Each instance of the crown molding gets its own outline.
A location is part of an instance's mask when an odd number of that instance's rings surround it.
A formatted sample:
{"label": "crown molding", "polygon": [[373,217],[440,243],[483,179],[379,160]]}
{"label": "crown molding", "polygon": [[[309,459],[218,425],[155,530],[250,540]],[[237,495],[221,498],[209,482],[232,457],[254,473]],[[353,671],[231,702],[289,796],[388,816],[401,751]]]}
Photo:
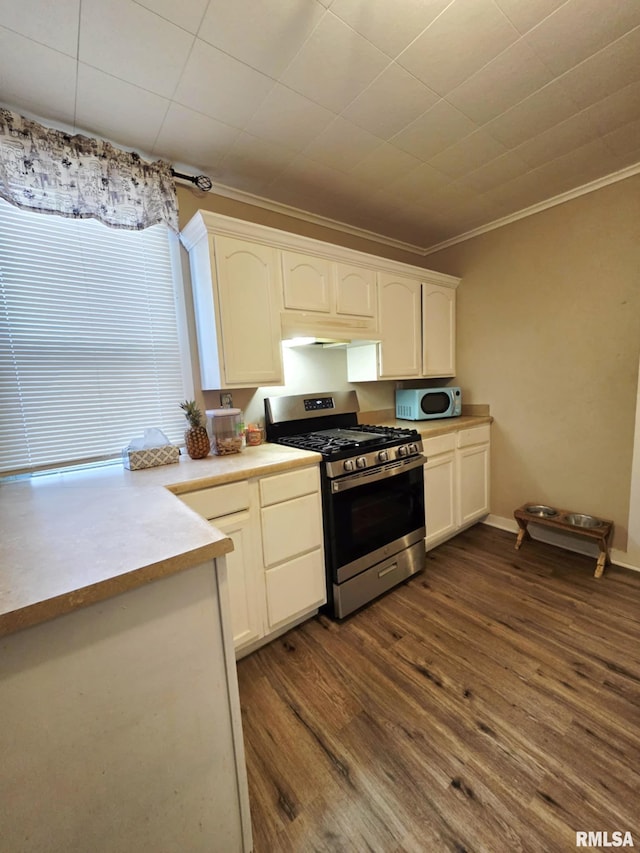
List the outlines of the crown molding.
{"label": "crown molding", "polygon": [[429,255],[472,238],[502,227],[511,223],[536,214],[548,209],[565,203],[581,196],[598,190],[619,181],[624,180],[640,173],[640,163],[635,164],[615,172],[574,189],[558,195],[497,220],[430,247],[422,249],[421,253],[425,256]]}
{"label": "crown molding", "polygon": [[419,255],[424,255],[425,251],[423,247],[392,238],[327,217],[313,213],[281,203],[218,183],[214,179],[214,186],[210,192],[230,199],[261,208],[283,215],[363,239]]}
{"label": "crown molding", "polygon": [[332,219],[246,192],[214,182],[214,186],[211,192],[218,195],[316,225],[425,257],[439,251],[549,209],[631,177],[640,173],[640,162],[581,186],[459,235],[431,246],[420,246],[391,238]]}

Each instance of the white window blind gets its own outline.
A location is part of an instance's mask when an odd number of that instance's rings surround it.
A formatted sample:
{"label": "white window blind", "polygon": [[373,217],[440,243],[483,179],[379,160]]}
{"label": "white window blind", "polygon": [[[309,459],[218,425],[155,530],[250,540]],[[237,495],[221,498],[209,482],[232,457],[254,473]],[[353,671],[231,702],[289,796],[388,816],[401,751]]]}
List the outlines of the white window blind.
{"label": "white window blind", "polygon": [[185,397],[169,232],[163,224],[139,232],[110,228],[92,220],[77,220],[24,211],[0,200],[0,471],[14,473],[114,457],[147,427],[160,427],[173,442],[181,442],[186,424],[179,404]]}

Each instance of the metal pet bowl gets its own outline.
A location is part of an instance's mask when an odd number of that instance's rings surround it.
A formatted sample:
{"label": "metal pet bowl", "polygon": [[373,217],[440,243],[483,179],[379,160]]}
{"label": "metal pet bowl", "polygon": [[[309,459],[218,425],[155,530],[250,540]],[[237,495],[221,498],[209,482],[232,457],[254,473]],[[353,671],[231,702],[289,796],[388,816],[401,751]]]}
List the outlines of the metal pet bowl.
{"label": "metal pet bowl", "polygon": [[602,526],[604,522],[596,517],[590,515],[577,513],[574,513],[565,515],[563,520],[572,526],[584,528],[596,528]]}
{"label": "metal pet bowl", "polygon": [[543,505],[533,505],[525,507],[526,513],[536,516],[546,518],[551,518],[558,515],[557,510],[552,507]]}

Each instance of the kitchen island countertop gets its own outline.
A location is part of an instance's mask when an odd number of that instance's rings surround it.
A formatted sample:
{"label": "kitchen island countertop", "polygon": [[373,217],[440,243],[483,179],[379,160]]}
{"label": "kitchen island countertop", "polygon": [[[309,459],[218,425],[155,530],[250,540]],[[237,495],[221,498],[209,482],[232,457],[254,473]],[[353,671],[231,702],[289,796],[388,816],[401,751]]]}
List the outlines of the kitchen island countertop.
{"label": "kitchen island countertop", "polygon": [[266,444],[229,456],[211,456],[199,461],[182,456],[179,463],[131,472],[118,465],[35,477],[22,481],[6,482],[0,486],[0,637],[229,553],[233,548],[231,540],[173,496],[198,489],[313,464],[321,460],[318,454]]}

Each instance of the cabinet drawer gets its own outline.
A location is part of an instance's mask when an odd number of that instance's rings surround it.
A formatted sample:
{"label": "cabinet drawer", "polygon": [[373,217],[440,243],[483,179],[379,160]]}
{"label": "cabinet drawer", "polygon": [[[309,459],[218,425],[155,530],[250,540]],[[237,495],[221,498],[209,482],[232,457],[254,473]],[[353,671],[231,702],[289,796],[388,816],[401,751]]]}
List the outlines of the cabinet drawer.
{"label": "cabinet drawer", "polygon": [[322,541],[321,507],[318,494],[312,494],[261,509],[264,565],[268,567],[320,546]]}
{"label": "cabinet drawer", "polygon": [[456,445],[456,433],[452,432],[447,434],[423,439],[424,454],[429,458],[443,453],[453,451]]}
{"label": "cabinet drawer", "polygon": [[245,510],[249,507],[249,484],[247,480],[187,493],[179,496],[181,500],[197,513],[207,519],[212,519]]}
{"label": "cabinet drawer", "polygon": [[266,593],[269,625],[271,629],[284,621],[324,604],[326,600],[325,575],[321,550],[316,550],[266,572]]}
{"label": "cabinet drawer", "polygon": [[458,433],[457,446],[460,448],[483,443],[488,443],[490,440],[490,424],[480,426],[462,430]]}
{"label": "cabinet drawer", "polygon": [[319,490],[319,472],[317,466],[311,467],[284,473],[261,479],[259,484],[261,506],[268,506],[280,502],[290,500],[299,496],[310,494]]}

